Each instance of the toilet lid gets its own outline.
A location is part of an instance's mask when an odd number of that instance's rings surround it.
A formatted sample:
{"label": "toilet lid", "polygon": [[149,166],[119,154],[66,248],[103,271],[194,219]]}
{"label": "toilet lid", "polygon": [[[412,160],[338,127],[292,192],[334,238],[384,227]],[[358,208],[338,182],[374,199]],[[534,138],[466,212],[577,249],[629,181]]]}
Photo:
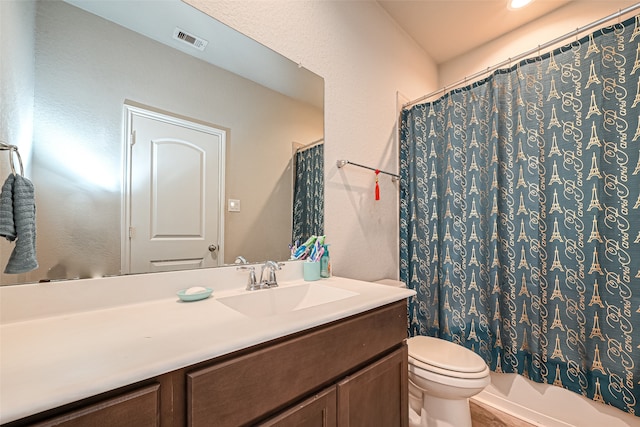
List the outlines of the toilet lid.
{"label": "toilet lid", "polygon": [[416,336],[407,340],[409,357],[421,368],[429,370],[434,370],[438,372],[444,371],[448,371],[449,375],[453,376],[457,373],[469,375],[484,373],[488,368],[486,364],[482,358],[471,350],[443,339],[423,336]]}

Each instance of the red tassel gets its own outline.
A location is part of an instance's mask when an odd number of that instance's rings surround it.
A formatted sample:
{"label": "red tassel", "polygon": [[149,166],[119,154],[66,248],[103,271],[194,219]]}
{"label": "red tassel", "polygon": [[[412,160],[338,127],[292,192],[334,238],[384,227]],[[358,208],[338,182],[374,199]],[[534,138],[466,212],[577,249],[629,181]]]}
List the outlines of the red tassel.
{"label": "red tassel", "polygon": [[380,200],[380,193],[378,181],[378,176],[380,172],[381,171],[377,170],[375,172],[376,175],[375,180],[375,200]]}

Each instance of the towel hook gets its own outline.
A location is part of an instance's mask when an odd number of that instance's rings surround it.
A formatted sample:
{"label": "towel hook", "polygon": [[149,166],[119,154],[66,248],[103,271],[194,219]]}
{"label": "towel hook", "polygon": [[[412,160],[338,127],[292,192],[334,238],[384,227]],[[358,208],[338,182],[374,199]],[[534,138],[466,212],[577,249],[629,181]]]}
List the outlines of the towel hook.
{"label": "towel hook", "polygon": [[20,168],[20,175],[24,177],[24,169],[21,157],[17,146],[4,143],[0,141],[0,150],[4,150],[9,151],[9,162],[11,170],[13,175],[16,175],[16,170],[13,155],[15,153],[18,159],[19,164]]}

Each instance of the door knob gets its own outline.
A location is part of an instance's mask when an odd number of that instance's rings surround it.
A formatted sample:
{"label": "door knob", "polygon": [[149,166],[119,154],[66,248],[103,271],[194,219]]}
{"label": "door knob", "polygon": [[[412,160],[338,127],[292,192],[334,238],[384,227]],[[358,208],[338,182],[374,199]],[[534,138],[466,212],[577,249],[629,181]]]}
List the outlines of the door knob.
{"label": "door knob", "polygon": [[208,246],[208,250],[211,252],[215,252],[218,248],[218,246],[212,244]]}

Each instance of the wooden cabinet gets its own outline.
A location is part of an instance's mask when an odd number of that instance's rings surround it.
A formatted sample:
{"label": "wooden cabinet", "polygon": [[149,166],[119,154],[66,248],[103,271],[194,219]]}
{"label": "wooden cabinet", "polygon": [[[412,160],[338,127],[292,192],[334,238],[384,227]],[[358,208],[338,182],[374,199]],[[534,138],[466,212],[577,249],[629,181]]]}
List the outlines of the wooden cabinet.
{"label": "wooden cabinet", "polygon": [[404,346],[344,379],[333,386],[263,423],[259,423],[258,427],[370,427],[374,426],[395,427],[408,427],[407,358],[407,348]]}
{"label": "wooden cabinet", "polygon": [[107,419],[109,427],[159,427],[160,417],[159,407],[160,397],[158,384],[154,384],[86,406],[81,409],[73,410],[58,416],[51,417],[41,422],[30,423],[29,425],[39,427],[50,426],[71,427],[104,426]]}
{"label": "wooden cabinet", "polygon": [[405,341],[407,330],[406,301],[400,301],[354,316],[284,337],[189,367],[176,370],[152,379],[10,423],[4,427],[58,425],[67,427],[102,426],[217,427],[261,426],[294,427],[368,427],[378,425],[387,427],[408,426],[407,381],[407,350]]}
{"label": "wooden cabinet", "polygon": [[336,387],[334,386],[320,393],[311,397],[287,410],[275,417],[267,421],[258,424],[258,427],[335,427],[337,424],[337,415],[336,411],[337,403],[337,396]]}
{"label": "wooden cabinet", "polygon": [[366,427],[370,426],[403,427],[408,425],[408,420],[407,347],[403,347],[375,362],[353,375],[338,383],[337,387],[338,409],[338,427]]}

